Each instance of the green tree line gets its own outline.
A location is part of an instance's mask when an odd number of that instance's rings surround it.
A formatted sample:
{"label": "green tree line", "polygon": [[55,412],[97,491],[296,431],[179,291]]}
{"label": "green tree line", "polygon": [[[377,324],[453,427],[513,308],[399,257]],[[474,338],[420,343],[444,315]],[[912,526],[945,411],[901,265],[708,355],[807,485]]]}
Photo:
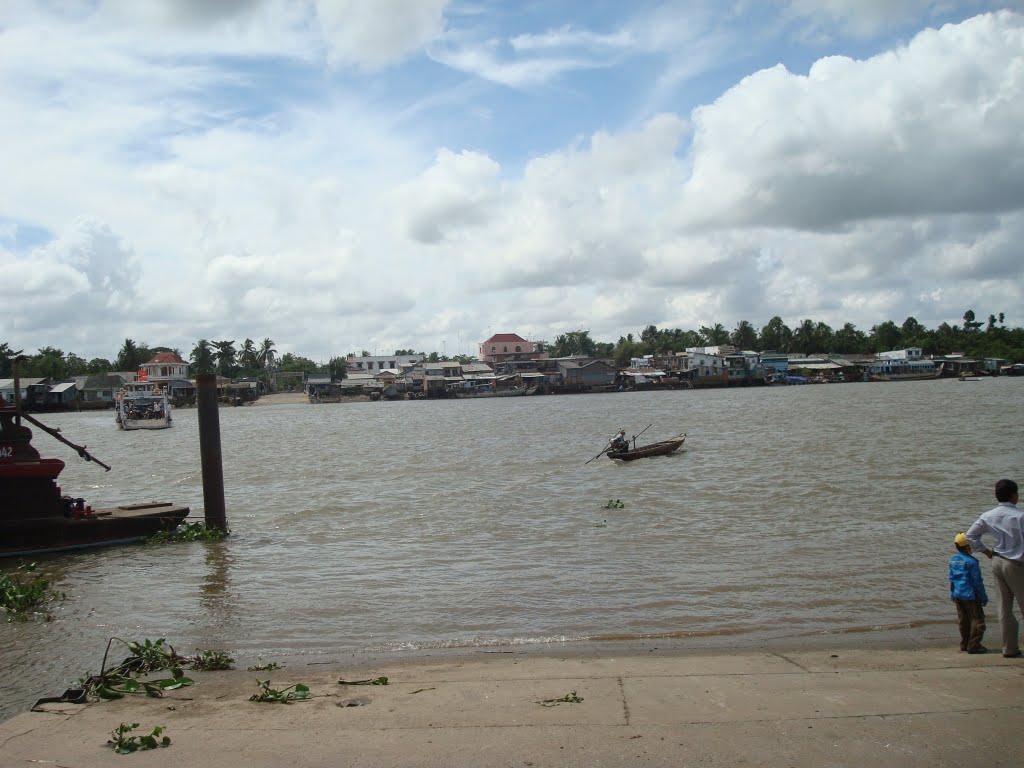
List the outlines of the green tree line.
{"label": "green tree line", "polygon": [[[910,316],[900,326],[890,319],[863,332],[850,322],[835,330],[824,322],[805,319],[791,329],[776,315],[759,329],[747,320],[740,320],[731,331],[719,323],[694,330],[660,329],[650,324],[637,335],[629,333],[614,343],[593,340],[588,329],[561,333],[547,349],[553,357],[590,356],[613,358],[617,365],[625,367],[633,357],[681,352],[687,348],[729,344],[748,351],[840,355],[864,355],[895,349],[920,346],[926,354],[941,355],[959,351],[972,358],[1002,358],[1012,363],[1024,361],[1024,328],[1007,328],[1003,312],[978,320],[973,310],[965,311],[962,325],[941,324],[930,330]],[[334,356],[323,364],[290,352],[277,357],[274,340],[265,337],[261,343],[246,337],[239,348],[234,340],[198,340],[188,356],[192,374],[215,373],[228,378],[259,377],[272,368],[286,372],[323,373],[339,379],[346,375],[346,356]],[[176,349],[149,345],[126,338],[113,361],[105,358],[89,359],[48,346],[28,355],[0,342],[0,378],[10,378],[15,357],[21,357],[20,375],[60,380],[79,375],[136,370],[159,352],[182,353]],[[436,351],[419,354],[432,363],[441,359]],[[394,351],[395,356],[417,354],[405,349]],[[472,358],[463,354],[454,358],[467,364]]]}
{"label": "green tree line", "polygon": [[1006,328],[1004,312],[988,316],[987,321],[978,321],[973,310],[964,312],[964,326],[943,323],[933,330],[927,328],[910,316],[900,326],[890,319],[863,332],[850,322],[835,330],[824,322],[805,319],[792,329],[777,315],[759,329],[749,321],[741,319],[731,331],[720,324],[701,326],[698,330],[662,329],[650,324],[636,336],[630,332],[615,343],[595,341],[587,330],[578,330],[559,335],[548,350],[555,357],[581,355],[611,357],[619,367],[626,367],[631,358],[677,352],[693,347],[731,345],[745,351],[840,355],[869,355],[884,351],[920,346],[925,354],[938,355],[961,352],[972,358],[1002,358],[1014,363],[1024,360],[1024,328]]}

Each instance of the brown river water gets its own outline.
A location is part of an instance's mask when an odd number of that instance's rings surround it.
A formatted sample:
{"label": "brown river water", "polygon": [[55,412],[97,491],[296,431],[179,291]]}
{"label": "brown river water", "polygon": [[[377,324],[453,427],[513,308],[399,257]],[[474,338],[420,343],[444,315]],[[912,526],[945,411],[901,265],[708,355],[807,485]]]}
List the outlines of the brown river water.
{"label": "brown river water", "polygon": [[[108,638],[166,639],[181,653],[224,648],[244,663],[371,653],[405,654],[440,648],[502,648],[644,638],[718,636],[726,647],[732,642],[942,622],[956,635],[945,573],[954,535],[995,503],[991,487],[1000,476],[1024,480],[1021,436],[1024,378],[974,382],[936,381],[443,401],[372,402],[227,408],[219,410],[230,537],[223,542],[111,547],[37,559],[41,569],[67,597],[52,608],[53,620],[0,624],[0,719],[14,715],[40,696],[57,695],[86,672],[98,672]],[[35,446],[68,462],[60,486],[96,507],[152,500],[189,504],[201,520],[203,505],[196,410],[177,410],[172,430],[126,433],[116,429],[112,412],[53,414],[43,419],[114,468],[108,474],[36,429]],[[621,463],[592,458],[619,427],[635,434],[651,424],[639,443],[688,433],[678,455]]]}

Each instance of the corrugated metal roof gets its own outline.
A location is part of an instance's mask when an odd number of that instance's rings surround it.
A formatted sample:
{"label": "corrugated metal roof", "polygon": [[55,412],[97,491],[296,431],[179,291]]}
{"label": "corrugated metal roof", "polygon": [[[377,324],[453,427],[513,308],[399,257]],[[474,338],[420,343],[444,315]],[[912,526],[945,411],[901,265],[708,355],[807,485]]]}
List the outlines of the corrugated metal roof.
{"label": "corrugated metal roof", "polygon": [[790,368],[800,370],[827,370],[838,369],[844,367],[831,362],[823,363],[801,363],[798,361],[790,361]]}

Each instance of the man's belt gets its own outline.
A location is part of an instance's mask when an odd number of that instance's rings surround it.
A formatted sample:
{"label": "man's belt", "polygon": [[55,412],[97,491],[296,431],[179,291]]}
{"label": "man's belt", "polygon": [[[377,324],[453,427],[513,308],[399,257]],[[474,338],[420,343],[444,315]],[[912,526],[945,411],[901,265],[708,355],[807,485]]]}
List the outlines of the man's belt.
{"label": "man's belt", "polygon": [[994,555],[999,558],[1018,565],[1024,565],[1024,561],[1010,558],[993,551]]}

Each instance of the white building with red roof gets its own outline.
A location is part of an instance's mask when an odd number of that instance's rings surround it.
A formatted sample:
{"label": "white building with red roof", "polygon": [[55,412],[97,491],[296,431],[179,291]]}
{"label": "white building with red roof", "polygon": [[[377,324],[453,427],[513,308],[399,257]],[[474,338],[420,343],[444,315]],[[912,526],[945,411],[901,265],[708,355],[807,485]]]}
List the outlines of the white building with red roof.
{"label": "white building with red roof", "polygon": [[172,381],[179,380],[188,381],[189,364],[174,352],[158,352],[147,362],[142,364],[140,373],[144,371],[145,379],[156,384],[165,384]]}

